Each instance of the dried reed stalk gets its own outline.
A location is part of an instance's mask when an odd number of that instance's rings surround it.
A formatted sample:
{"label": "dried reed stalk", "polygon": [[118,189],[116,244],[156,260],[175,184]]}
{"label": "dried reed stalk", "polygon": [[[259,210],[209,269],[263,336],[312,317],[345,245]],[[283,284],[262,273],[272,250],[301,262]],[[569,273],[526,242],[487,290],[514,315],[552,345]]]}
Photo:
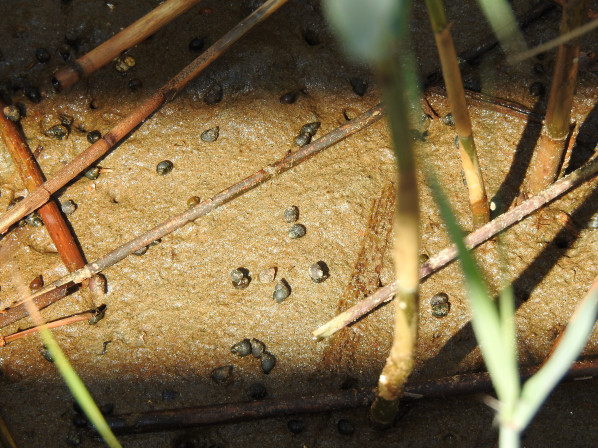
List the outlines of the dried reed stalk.
{"label": "dried reed stalk", "polygon": [[[555,180],[562,162],[564,151],[567,145],[567,139],[570,133],[570,117],[573,98],[577,77],[580,48],[580,38],[576,38],[560,45],[559,44],[556,62],[547,109],[545,124],[535,156],[528,182],[528,192],[535,195]],[[589,9],[589,0],[569,0],[564,3],[560,30],[560,34],[564,35],[583,24]]]}
{"label": "dried reed stalk", "polygon": [[70,87],[84,77],[92,73],[105,65],[121,54],[125,50],[134,46],[147,38],[174,19],[188,10],[201,0],[167,0],[150,12],[129,26],[71,64],[57,71],[52,78],[52,83],[57,91]]}
{"label": "dried reed stalk", "polygon": [[456,52],[450,32],[450,27],[447,23],[442,0],[426,0],[427,7],[439,55],[449,103],[453,115],[458,138],[461,157],[469,194],[470,207],[472,212],[474,228],[478,228],[489,221],[490,213],[487,196],[474,142],[472,127],[467,107],[466,99]]}

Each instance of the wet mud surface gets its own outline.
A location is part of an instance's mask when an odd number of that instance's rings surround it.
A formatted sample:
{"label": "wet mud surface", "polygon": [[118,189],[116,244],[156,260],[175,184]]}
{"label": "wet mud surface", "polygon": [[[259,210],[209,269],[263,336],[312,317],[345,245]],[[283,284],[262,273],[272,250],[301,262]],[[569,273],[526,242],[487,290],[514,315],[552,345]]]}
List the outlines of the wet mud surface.
{"label": "wet mud surface", "polygon": [[[334,391],[347,384],[373,388],[391,345],[393,304],[385,304],[329,342],[315,342],[310,333],[362,295],[393,280],[390,223],[393,197],[385,193],[395,183],[394,160],[387,126],[382,120],[298,166],[169,235],[141,256],[132,255],[107,271],[106,317],[95,326],[81,323],[57,329],[54,335],[100,405],[113,404],[115,414],[250,400],[247,389],[255,382],[264,383],[269,400]],[[191,195],[204,200],[298,148],[292,143],[304,123],[321,122],[316,139],[381,101],[374,77],[365,67],[345,59],[326,25],[317,1],[292,1],[245,37],[96,164],[104,169],[97,179],[77,178],[57,194],[58,201],[74,200],[78,209],[67,218],[89,262],[185,209]],[[26,112],[21,124],[30,148],[42,148],[37,160],[48,177],[89,146],[88,131],[107,131],[198,55],[189,49],[190,40],[203,36],[206,48],[251,11],[255,1],[205,1],[126,53],[137,62],[128,72],[119,73],[111,63],[64,93],[52,92],[50,75],[65,63],[62,54],[79,57],[157,5],[157,1],[76,1],[0,2],[0,81]],[[493,292],[504,282],[512,282],[516,293],[520,364],[541,364],[598,271],[595,264],[598,233],[585,227],[598,211],[595,179],[553,204],[542,216],[533,216],[474,252]],[[367,426],[367,409],[362,409],[119,437],[124,447],[170,447],[187,433],[198,439],[198,446],[361,446],[462,447],[495,446],[492,410],[478,397],[415,400],[399,425],[380,433]],[[71,395],[53,367],[41,354],[42,343],[36,335],[0,348],[1,412],[20,446],[64,447],[80,436],[80,446],[102,446],[86,431],[74,427]],[[459,265],[453,263],[421,284],[419,339],[414,380],[429,379],[485,369],[469,323],[471,315],[463,290]],[[475,103],[470,106],[476,141],[489,195],[502,210],[512,205],[523,182],[540,126]],[[598,436],[596,379],[560,385],[525,434],[523,446],[591,446]],[[467,86],[543,113],[547,100],[530,95],[530,85],[540,80],[548,91],[555,50],[531,62],[509,67],[498,49],[463,70]],[[0,301],[5,307],[17,298],[19,287],[41,274],[48,283],[67,273],[45,229],[26,226],[14,233],[17,242],[0,270]],[[453,128],[436,119],[421,122],[427,137],[415,142],[419,162],[436,169],[462,227],[472,229]],[[595,151],[598,132],[596,66],[584,65],[581,70],[573,114],[579,136],[571,157],[571,166],[580,163]],[[450,243],[421,172],[422,253],[432,256]],[[490,30],[475,5],[449,10],[458,51],[470,48]],[[424,6],[415,5],[413,40],[421,75],[435,71],[438,63]],[[0,146],[0,210],[26,191],[6,151]],[[278,361],[266,376],[256,358],[232,355],[230,346],[246,338],[259,338]],[[42,312],[47,320],[84,311],[98,305],[82,289]],[[560,14],[557,8],[525,31],[530,46],[556,36]],[[261,282],[258,275],[272,266],[292,291],[281,304],[273,301],[274,283]],[[299,208],[298,222],[307,229],[303,238],[291,239],[283,211],[293,205]],[[433,317],[429,299],[438,292],[448,293],[451,308],[446,318]],[[73,118],[69,136],[61,140],[44,134],[65,115]],[[246,289],[234,289],[229,272],[240,267],[249,271],[251,281]],[[320,260],[327,264],[330,277],[319,284],[310,280],[310,266]],[[218,385],[210,376],[214,368],[233,365],[230,380]],[[429,95],[430,106],[442,117],[450,110],[443,96]],[[28,82],[40,89],[42,101],[34,104],[18,85]],[[212,105],[204,99],[216,85],[222,87],[222,100]],[[347,419],[356,427],[352,435],[339,433],[338,420]],[[156,172],[157,163],[169,159],[175,167],[163,177]],[[598,336],[594,333],[583,355],[598,355]],[[306,428],[298,435],[286,427],[290,419],[300,419]],[[199,136],[218,125],[218,139],[208,143]],[[35,50],[47,47],[52,59],[36,63]],[[361,97],[350,84],[353,77],[368,84]],[[582,51],[591,51],[596,41],[596,31],[585,39]],[[563,213],[567,213],[579,231],[562,228]],[[25,320],[3,329],[4,335],[31,324]],[[295,103],[281,104],[280,96],[296,91]],[[531,2],[514,1],[516,10],[525,11]]]}

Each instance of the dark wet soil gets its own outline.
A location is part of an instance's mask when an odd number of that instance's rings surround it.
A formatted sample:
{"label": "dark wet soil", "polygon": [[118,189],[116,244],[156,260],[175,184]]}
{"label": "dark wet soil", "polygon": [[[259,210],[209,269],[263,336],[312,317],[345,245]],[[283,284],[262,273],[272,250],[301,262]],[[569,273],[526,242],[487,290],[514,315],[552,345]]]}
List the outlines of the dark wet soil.
{"label": "dark wet soil", "polygon": [[[382,120],[314,158],[168,236],[141,256],[131,256],[107,271],[106,318],[93,327],[82,322],[53,332],[100,406],[112,402],[116,413],[244,401],[251,383],[263,382],[271,399],[338,390],[348,380],[361,387],[374,387],[391,344],[393,306],[383,305],[344,333],[345,343],[314,342],[311,332],[334,316],[347,300],[356,300],[356,276],[384,286],[393,279],[388,237],[373,239],[369,229],[376,202],[396,179],[388,130]],[[326,26],[317,1],[291,1],[207,69],[97,164],[105,169],[96,180],[80,177],[58,193],[59,201],[73,200],[79,208],[68,219],[89,262],[185,209],[191,195],[204,200],[296,149],[292,142],[304,123],[320,121],[317,138],[381,101],[374,77],[365,67],[345,59]],[[65,63],[60,52],[79,57],[154,7],[159,1],[44,1],[0,2],[0,81],[7,84],[13,101],[27,109],[21,123],[30,148],[44,147],[37,160],[48,177],[89,146],[88,131],[106,132],[195,57],[188,43],[200,35],[208,46],[250,12],[254,1],[205,1],[128,52],[137,65],[124,74],[110,64],[62,94],[51,91],[50,75]],[[596,180],[559,200],[541,218],[533,216],[475,252],[492,290],[512,281],[516,295],[520,364],[541,363],[595,276],[598,233],[584,228],[598,210]],[[369,429],[364,409],[298,417],[306,426],[300,435],[288,431],[288,417],[208,427],[191,431],[204,446],[365,446],[462,447],[495,446],[497,437],[491,409],[478,397],[417,400],[400,423],[384,433]],[[69,447],[68,437],[81,437],[80,446],[102,446],[85,431],[74,427],[71,396],[52,364],[42,358],[40,339],[31,336],[0,349],[1,412],[20,446]],[[485,369],[469,323],[471,315],[462,286],[459,266],[450,265],[421,284],[419,341],[414,379],[426,379]],[[503,209],[515,201],[541,128],[536,124],[473,104],[471,110],[479,156],[490,197]],[[555,391],[525,435],[523,446],[592,446],[598,435],[598,382],[589,380],[562,385]],[[516,66],[507,65],[499,49],[463,70],[467,85],[543,113],[546,100],[532,97],[528,87],[537,80],[549,87],[555,51]],[[7,306],[17,297],[17,286],[42,274],[48,283],[67,273],[45,229],[26,227],[17,233],[18,245],[0,271],[0,300]],[[420,163],[431,165],[443,182],[462,227],[472,230],[453,129],[436,119],[422,123],[429,135],[415,144]],[[575,164],[595,151],[598,132],[596,66],[582,66],[573,112],[579,137],[571,159]],[[490,31],[476,6],[469,2],[449,11],[458,52],[471,47]],[[432,256],[450,243],[422,175],[422,252]],[[416,4],[412,37],[422,75],[432,72],[438,63],[424,5]],[[229,351],[233,343],[252,337],[261,340],[278,361],[267,376],[253,357],[238,358]],[[25,190],[6,151],[0,151],[0,211]],[[168,447],[188,432],[176,431],[120,437],[124,447]],[[95,306],[82,291],[43,311],[46,320],[77,313]],[[558,8],[530,26],[525,34],[531,46],[557,35],[559,16]],[[292,290],[283,303],[273,301],[274,283],[259,282],[259,273],[273,266]],[[308,231],[302,239],[290,239],[283,211],[294,204],[299,210],[299,221]],[[450,313],[442,319],[432,316],[429,299],[439,291],[449,294]],[[62,141],[45,135],[43,131],[59,123],[63,114],[74,118],[70,135]],[[234,289],[228,273],[243,266],[253,279],[246,289]],[[325,261],[331,276],[321,284],[311,281],[308,268],[317,261]],[[43,101],[33,104],[17,86],[25,79],[39,88]],[[219,385],[209,377],[215,367],[233,365],[231,380]],[[444,97],[432,95],[429,103],[442,116],[449,111]],[[222,100],[212,105],[203,100],[216,84],[222,88]],[[347,419],[357,428],[351,436],[338,433],[338,420]],[[563,231],[559,218],[567,213],[581,231]],[[175,168],[163,177],[156,173],[157,163],[170,159]],[[594,333],[583,355],[598,355],[598,336]],[[201,132],[219,126],[217,141],[202,141]],[[36,64],[36,48],[48,48],[51,60]],[[596,31],[584,39],[583,52],[595,48]],[[279,97],[288,92],[298,93],[294,104],[282,104]],[[2,330],[5,335],[30,325],[24,321]],[[374,249],[380,252],[359,268],[358,261]],[[525,11],[531,2],[513,1],[516,11]],[[363,97],[356,94],[350,79],[357,86],[368,84]],[[376,236],[385,230],[383,213]]]}

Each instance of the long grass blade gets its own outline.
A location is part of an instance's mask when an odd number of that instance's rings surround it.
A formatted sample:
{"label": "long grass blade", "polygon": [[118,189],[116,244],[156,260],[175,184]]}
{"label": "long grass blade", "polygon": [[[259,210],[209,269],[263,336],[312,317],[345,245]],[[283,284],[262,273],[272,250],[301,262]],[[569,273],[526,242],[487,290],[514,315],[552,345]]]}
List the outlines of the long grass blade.
{"label": "long grass blade", "polygon": [[513,422],[521,430],[527,426],[540,407],[552,390],[562,378],[584,348],[598,317],[598,276],[571,318],[565,331],[553,353],[541,369],[523,385],[522,391]]}
{"label": "long grass blade", "polygon": [[[429,174],[429,182],[449,233],[457,248],[465,279],[473,315],[472,326],[494,386],[502,406],[507,413],[513,408],[519,395],[519,381],[516,360],[513,356],[512,346],[514,337],[513,333],[506,335],[504,330],[509,328],[509,325],[502,322],[495,303],[490,299],[483,280],[471,255],[468,251],[464,243],[461,230],[454,219],[454,215],[444,194],[436,179]],[[508,310],[507,306],[502,305],[503,309]]]}
{"label": "long grass blade", "polygon": [[45,326],[40,329],[40,334],[56,366],[75,399],[89,420],[106,443],[111,448],[121,448],[121,445],[113,434],[104,418],[83,382],[73,368],[49,330]]}
{"label": "long grass blade", "polygon": [[69,388],[73,396],[89,420],[103,439],[110,448],[122,448],[115,436],[112,432],[89,392],[69,361],[50,331],[44,323],[39,311],[31,301],[26,301],[25,305],[33,320],[39,328],[40,335],[56,366],[63,379]]}

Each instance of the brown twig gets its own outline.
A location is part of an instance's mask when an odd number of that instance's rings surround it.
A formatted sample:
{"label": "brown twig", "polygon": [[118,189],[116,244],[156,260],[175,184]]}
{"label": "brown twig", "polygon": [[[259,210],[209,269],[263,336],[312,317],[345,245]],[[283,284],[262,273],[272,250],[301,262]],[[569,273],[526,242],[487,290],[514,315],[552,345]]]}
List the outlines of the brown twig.
{"label": "brown twig", "polygon": [[[349,390],[312,396],[283,399],[274,399],[250,402],[210,405],[206,406],[115,415],[106,417],[108,424],[116,434],[134,434],[177,429],[277,417],[335,411],[371,405],[376,393],[371,389],[360,389],[358,390]],[[405,388],[405,399],[410,400],[422,398],[441,398],[452,396],[492,392],[491,380],[487,372],[458,375],[431,380],[408,383]],[[598,377],[598,360],[589,360],[574,363],[563,380],[568,381],[577,379]],[[520,369],[520,375],[523,381],[533,375],[540,367],[534,366]]]}
{"label": "brown twig", "polygon": [[[63,326],[83,321],[88,321],[96,315],[96,311],[90,311],[49,322],[45,326],[49,329],[57,328]],[[41,331],[39,325],[31,328],[25,329],[6,336],[0,336],[0,348],[16,340]]]}
{"label": "brown twig", "polygon": [[[88,264],[82,268],[46,286],[29,297],[27,300],[36,300],[40,299],[57,288],[69,287],[95,275],[120,261],[135,251],[201,217],[237,197],[255,188],[276,176],[285,172],[351,135],[363,129],[382,118],[384,114],[383,105],[378,105],[308,145],[257,172],[184,212],[171,218],[110,252],[97,260]],[[0,316],[0,328],[8,324],[4,322],[14,322],[13,316],[27,314],[20,304],[19,306],[5,310]],[[12,319],[5,318],[8,313]],[[39,309],[43,308],[38,304]]]}
{"label": "brown twig", "polygon": [[[537,195],[527,200],[518,206],[503,214],[468,235],[464,240],[468,249],[474,248],[528,216],[539,209],[587,180],[598,172],[598,156],[584,166],[556,182]],[[390,299],[396,292],[397,286],[395,281],[379,289],[373,294],[331,320],[311,333],[319,340],[330,336],[340,329],[363,316],[382,303]],[[434,256],[420,267],[420,281],[455,260],[457,253],[456,247],[452,245]]]}
{"label": "brown twig", "polygon": [[[65,297],[68,294],[70,285],[64,285],[46,292],[34,298],[33,301],[37,308],[41,310]],[[24,306],[19,305],[0,311],[0,328],[3,328],[21,319],[25,318],[28,314]]]}
{"label": "brown twig", "polygon": [[[559,45],[550,94],[547,107],[545,124],[538,145],[532,165],[528,181],[528,189],[531,194],[536,194],[555,180],[562,162],[564,151],[567,145],[567,140],[570,136],[570,122],[571,112],[578,71],[581,42],[580,37]],[[561,36],[582,25],[589,9],[589,0],[570,0],[564,3],[560,28]]]}
{"label": "brown twig", "polygon": [[199,2],[201,0],[168,0],[114,36],[71,64],[61,69],[53,75],[52,82],[57,91],[70,87],[82,78],[92,73],[105,65],[121,54],[125,50],[132,47],[145,39]]}
{"label": "brown twig", "polygon": [[[43,174],[16,124],[0,112],[0,133],[7,149],[11,156],[28,191],[32,191],[44,182]],[[39,209],[39,213],[53,242],[63,261],[68,271],[73,271],[82,267],[86,264],[85,260],[64,218],[55,201],[52,200]],[[0,98],[0,110],[4,110],[5,104]]]}
{"label": "brown twig", "polygon": [[257,24],[263,21],[283,5],[288,0],[268,0],[261,6],[227,33],[144,102],[100,139],[59,171],[49,180],[40,186],[12,208],[0,218],[0,233],[5,233],[10,226],[48,201],[52,194],[56,192],[102,156],[159,108],[167,102],[171,101],[181,89]]}

